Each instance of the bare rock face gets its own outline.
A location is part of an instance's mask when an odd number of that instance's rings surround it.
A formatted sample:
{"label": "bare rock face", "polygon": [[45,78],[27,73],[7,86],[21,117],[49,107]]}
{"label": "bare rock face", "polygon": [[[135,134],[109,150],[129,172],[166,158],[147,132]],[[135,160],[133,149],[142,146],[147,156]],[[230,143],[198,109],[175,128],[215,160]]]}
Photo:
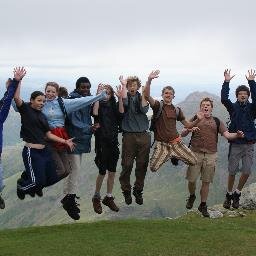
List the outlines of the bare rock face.
{"label": "bare rock face", "polygon": [[256,210],[256,183],[252,183],[247,187],[243,189],[240,199],[240,207],[247,210]]}

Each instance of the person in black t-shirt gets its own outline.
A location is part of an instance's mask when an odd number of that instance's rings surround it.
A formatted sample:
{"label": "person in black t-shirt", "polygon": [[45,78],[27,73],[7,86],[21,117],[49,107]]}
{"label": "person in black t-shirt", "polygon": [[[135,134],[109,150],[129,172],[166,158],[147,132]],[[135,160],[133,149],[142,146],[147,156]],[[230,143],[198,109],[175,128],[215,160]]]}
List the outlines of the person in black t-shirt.
{"label": "person in black t-shirt", "polygon": [[20,97],[20,88],[18,85],[14,98],[17,108],[21,116],[21,130],[20,135],[25,143],[22,154],[25,170],[22,174],[20,179],[17,182],[17,195],[19,199],[23,200],[26,194],[30,194],[33,198],[36,193],[39,197],[43,195],[42,190],[44,187],[52,185],[59,181],[63,177],[58,177],[55,165],[50,152],[46,146],[46,138],[61,143],[66,144],[72,151],[74,148],[74,144],[71,139],[67,140],[58,137],[50,132],[50,129],[46,118],[41,111],[45,101],[44,93],[39,91],[35,91],[31,94],[30,103],[25,103]]}

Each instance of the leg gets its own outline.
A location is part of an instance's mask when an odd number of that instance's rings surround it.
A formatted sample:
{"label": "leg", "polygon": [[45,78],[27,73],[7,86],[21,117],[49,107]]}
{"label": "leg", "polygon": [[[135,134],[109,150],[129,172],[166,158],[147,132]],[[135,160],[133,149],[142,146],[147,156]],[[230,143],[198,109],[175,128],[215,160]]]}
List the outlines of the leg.
{"label": "leg", "polygon": [[108,171],[107,186],[107,192],[108,194],[112,194],[114,183],[115,176],[115,172],[112,172]]}
{"label": "leg", "polygon": [[232,193],[235,180],[235,175],[233,175],[229,174],[228,177],[228,192],[231,192]]}
{"label": "leg", "polygon": [[130,179],[131,171],[132,173],[133,164],[136,154],[135,155],[136,146],[135,141],[134,134],[125,133],[123,136],[122,151],[122,171],[120,175],[119,180],[121,185],[121,189],[124,191],[131,191]]}
{"label": "leg", "polygon": [[163,164],[164,163],[169,159],[169,145],[166,143],[164,143],[157,141],[156,140],[155,145],[150,161],[150,169],[152,172],[156,172]]}
{"label": "leg", "polygon": [[201,202],[206,202],[208,197],[209,189],[210,182],[202,182],[202,184],[200,192],[201,198]]}
{"label": "leg", "polygon": [[105,173],[104,175],[98,174],[97,178],[96,179],[96,183],[95,194],[98,193],[96,194],[100,194],[101,187],[105,176]]}
{"label": "leg", "polygon": [[3,172],[1,158],[1,153],[0,156],[0,208],[3,209],[5,208],[5,204],[4,200],[1,195],[1,193],[4,187],[3,182]]}
{"label": "leg", "polygon": [[250,175],[251,174],[242,173],[240,177],[239,182],[237,188],[240,192],[242,190]]}

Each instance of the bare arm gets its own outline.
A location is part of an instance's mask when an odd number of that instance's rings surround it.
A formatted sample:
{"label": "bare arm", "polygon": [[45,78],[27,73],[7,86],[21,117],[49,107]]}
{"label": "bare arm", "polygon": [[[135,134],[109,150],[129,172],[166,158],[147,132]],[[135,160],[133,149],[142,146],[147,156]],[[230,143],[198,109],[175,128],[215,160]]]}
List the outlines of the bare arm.
{"label": "bare arm", "polygon": [[75,147],[75,144],[73,142],[73,138],[66,140],[55,135],[50,132],[52,131],[48,131],[46,134],[46,137],[51,140],[59,143],[65,144],[69,147],[71,151],[73,151]]}
{"label": "bare arm", "polygon": [[126,88],[127,84],[127,79],[124,79],[122,75],[120,75],[119,78],[119,80],[122,86],[122,98],[127,98],[127,86]]}
{"label": "bare arm", "polygon": [[21,106],[22,102],[22,99],[20,97],[20,90],[21,82],[22,78],[26,75],[26,69],[25,71],[24,67],[17,67],[15,68],[14,69],[14,76],[15,80],[19,81],[19,83],[17,87],[16,91],[14,95],[14,100],[16,104],[17,107]]}
{"label": "bare arm", "polygon": [[204,115],[202,112],[198,112],[196,115],[197,117],[194,121],[190,121],[185,119],[182,121],[181,122],[185,127],[186,128],[190,129],[194,127],[198,124],[199,121],[203,119]]}
{"label": "bare arm", "polygon": [[227,131],[226,130],[223,134],[224,137],[228,140],[233,140],[238,138],[242,138],[244,137],[244,133],[242,131],[238,131],[235,133],[231,133]]}
{"label": "bare arm", "polygon": [[160,71],[158,70],[154,70],[156,71],[153,71],[149,74],[148,79],[144,88],[144,93],[146,100],[149,100],[150,94],[150,88],[152,80],[159,77]]}
{"label": "bare arm", "polygon": [[118,109],[119,113],[124,113],[124,107],[122,97],[123,97],[122,94],[122,86],[120,85],[116,87],[115,95],[117,96],[118,100]]}

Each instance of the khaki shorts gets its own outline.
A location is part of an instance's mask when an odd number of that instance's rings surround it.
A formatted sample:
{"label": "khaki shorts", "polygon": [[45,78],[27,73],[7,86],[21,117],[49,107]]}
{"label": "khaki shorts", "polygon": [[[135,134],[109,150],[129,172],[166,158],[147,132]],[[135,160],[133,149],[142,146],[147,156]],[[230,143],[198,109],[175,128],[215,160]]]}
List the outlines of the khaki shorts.
{"label": "khaki shorts", "polygon": [[204,182],[213,182],[213,176],[214,178],[216,164],[217,158],[217,153],[204,153],[194,152],[193,150],[193,152],[197,158],[197,164],[193,166],[189,166],[187,170],[186,179],[190,182],[195,183],[198,178],[201,173],[201,177],[200,179]]}

